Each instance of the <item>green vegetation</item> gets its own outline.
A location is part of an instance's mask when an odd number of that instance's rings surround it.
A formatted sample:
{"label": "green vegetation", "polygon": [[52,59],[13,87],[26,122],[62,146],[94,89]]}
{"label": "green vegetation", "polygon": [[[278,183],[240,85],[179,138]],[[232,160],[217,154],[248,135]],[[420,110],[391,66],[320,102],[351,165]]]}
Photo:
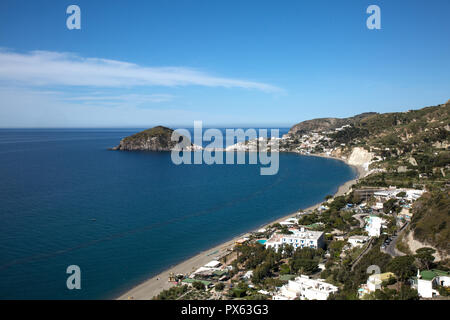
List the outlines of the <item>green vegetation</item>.
{"label": "green vegetation", "polygon": [[436,248],[445,252],[448,254],[450,253],[450,198],[447,191],[436,190],[429,193],[425,193],[421,198],[416,201],[413,207],[413,215],[411,223],[411,227],[413,231],[414,238],[423,242],[428,243]]}
{"label": "green vegetation", "polygon": [[200,281],[196,281],[192,283],[192,285],[195,289],[200,290],[205,290],[205,285]]}
{"label": "green vegetation", "polygon": [[420,266],[423,270],[424,268],[428,270],[432,267],[435,257],[432,255],[436,252],[433,248],[429,248],[426,247],[416,250],[416,253],[415,258],[419,261],[420,265]]}
{"label": "green vegetation", "polygon": [[402,285],[399,290],[384,288],[381,290],[377,290],[365,296],[363,300],[420,300],[418,295],[417,290],[413,289],[407,285]]}
{"label": "green vegetation", "polygon": [[413,276],[417,273],[417,269],[414,264],[414,256],[410,256],[406,255],[408,256],[399,256],[392,259],[387,266],[387,270],[392,272],[398,277],[399,281],[406,282],[409,278]]}
{"label": "green vegetation", "polygon": [[293,253],[289,261],[289,265],[291,273],[302,274],[312,274],[318,271],[318,264],[320,260],[323,256],[325,252],[321,249],[303,248],[297,248]]}
{"label": "green vegetation", "polygon": [[126,138],[125,139],[125,140],[130,139],[136,139],[140,140],[141,139],[145,139],[153,137],[160,137],[169,138],[169,141],[171,135],[173,131],[172,129],[162,126],[157,126],[140,132]]}
{"label": "green vegetation", "polygon": [[[186,144],[189,145],[191,144],[187,137],[182,136],[176,133],[174,135],[174,130],[162,126],[158,126],[153,128],[142,131],[135,134],[127,137],[121,140],[120,145],[112,149],[115,150],[133,150],[170,151],[176,144],[186,138]],[[172,141],[172,134],[176,137],[178,137],[177,141]]]}
{"label": "green vegetation", "polygon": [[383,204],[383,209],[384,213],[388,214],[391,213],[398,213],[401,211],[401,207],[398,204],[397,200],[395,199],[390,199]]}
{"label": "green vegetation", "polygon": [[353,300],[358,299],[357,291],[360,284],[366,282],[369,275],[367,272],[368,267],[372,265],[376,265],[380,267],[381,270],[386,270],[391,258],[388,254],[382,253],[379,248],[385,237],[380,237],[369,251],[364,255],[356,266],[352,272],[350,264],[340,264],[336,265],[329,270],[326,270],[326,273],[322,272],[321,276],[326,277],[327,280],[341,287],[338,293],[329,296],[329,300]]}
{"label": "green vegetation", "polygon": [[341,144],[341,143],[348,144],[352,142],[356,139],[361,139],[366,137],[369,135],[369,131],[367,129],[350,126],[351,127],[347,127],[340,131],[336,132],[329,136],[336,142],[336,143]]}
{"label": "green vegetation", "polygon": [[438,286],[437,285],[437,289],[440,295],[442,296],[446,296],[446,297],[450,296],[450,287]]}
{"label": "green vegetation", "polygon": [[318,264],[324,256],[324,252],[322,249],[302,248],[295,249],[290,245],[286,245],[276,251],[271,248],[266,249],[260,243],[239,246],[236,250],[238,252],[238,256],[236,264],[236,268],[243,266],[244,270],[253,270],[252,283],[270,287],[280,285],[276,280],[283,282],[281,279],[272,279],[279,275],[312,274],[318,271]]}
{"label": "green vegetation", "polygon": [[224,283],[220,282],[215,285],[215,290],[218,291],[222,291],[225,287]]}
{"label": "green vegetation", "polygon": [[247,284],[243,282],[240,282],[236,287],[231,290],[230,291],[230,297],[239,298],[241,298],[247,295],[247,290],[249,289]]}
{"label": "green vegetation", "polygon": [[153,299],[157,300],[175,300],[188,291],[188,286],[186,285],[182,285],[184,286],[174,286],[167,290],[164,290]]}

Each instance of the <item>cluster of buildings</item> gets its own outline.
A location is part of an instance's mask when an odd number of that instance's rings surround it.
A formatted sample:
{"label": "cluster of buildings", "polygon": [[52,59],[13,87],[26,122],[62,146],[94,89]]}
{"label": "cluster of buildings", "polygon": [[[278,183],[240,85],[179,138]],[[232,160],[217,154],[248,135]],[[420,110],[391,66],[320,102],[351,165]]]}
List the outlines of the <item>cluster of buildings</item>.
{"label": "cluster of buildings", "polygon": [[231,151],[244,152],[257,152],[260,148],[264,147],[269,148],[272,150],[278,150],[280,142],[283,138],[274,137],[270,137],[266,138],[262,137],[258,137],[260,138],[246,140],[246,141],[237,143],[232,145],[226,146],[226,148],[222,149],[215,148],[216,151],[221,151],[223,150],[227,152]]}
{"label": "cluster of buildings", "polygon": [[[269,228],[261,228],[253,235],[258,243],[264,245],[266,249],[271,248],[277,250],[287,245],[291,245],[294,249],[309,248],[316,249],[325,247],[324,231],[310,230],[315,228],[298,226],[298,217],[309,213],[301,212],[296,216],[285,220],[279,223],[282,227],[282,232],[274,232]],[[271,293],[262,289],[257,292],[273,297],[272,300],[327,300],[330,294],[338,292],[339,288],[321,279],[312,278],[306,275],[280,275],[279,279],[288,282]],[[387,226],[387,220],[383,218],[383,214],[374,214],[376,209],[367,207],[366,202],[360,205],[347,204],[342,210],[351,210],[359,213],[358,218],[361,227],[366,231],[367,235],[340,236],[336,235],[334,240],[347,240],[348,244],[344,248],[350,248],[362,247],[370,241],[372,237],[379,237]],[[370,193],[370,198],[375,197],[376,201],[375,208],[382,210],[385,202],[391,199],[398,200],[397,204],[402,206],[402,210],[396,217],[410,222],[412,214],[410,212],[411,204],[423,194],[423,190],[390,188],[388,189],[380,189],[362,190],[361,194]],[[230,272],[232,266],[223,265],[217,260],[221,259],[217,257],[189,275],[185,275],[177,282],[190,285],[197,281],[201,282],[207,287],[212,287],[214,283],[230,280]],[[420,271],[411,281],[413,287],[417,289],[419,295],[423,298],[432,298],[439,295],[439,286],[450,287],[450,272],[435,270]],[[358,294],[361,298],[377,290],[396,277],[392,272],[369,275],[367,282],[359,287]],[[235,275],[243,281],[250,281],[249,288],[255,287],[251,282],[253,270],[245,270]],[[235,245],[239,246],[251,240],[252,236],[248,235],[236,241]],[[317,211],[328,210],[325,205]],[[325,271],[325,266],[321,263],[320,269]]]}
{"label": "cluster of buildings", "polygon": [[232,267],[230,266],[224,267],[220,262],[216,260],[212,260],[203,266],[199,268],[188,276],[184,277],[178,281],[182,284],[191,285],[195,282],[199,282],[203,283],[207,287],[211,287],[214,281],[224,281],[229,279],[228,275],[229,271]]}
{"label": "cluster of buildings", "polygon": [[417,289],[419,295],[423,298],[432,298],[439,295],[439,291],[437,289],[438,286],[446,287],[450,287],[450,272],[434,269],[430,270],[426,270],[420,271],[418,269],[417,276],[412,279],[412,286]]}
{"label": "cluster of buildings", "polygon": [[316,153],[316,149],[319,148],[323,149],[320,151],[329,155],[331,154],[332,149],[324,148],[323,142],[331,139],[323,134],[316,132],[310,132],[309,134],[305,134],[300,137],[294,138],[287,134],[282,137],[283,141],[291,145],[295,144],[297,146],[295,150],[300,153],[305,154]]}
{"label": "cluster of buildings", "polygon": [[356,235],[354,236],[350,236],[347,240],[349,244],[350,244],[352,248],[364,246],[363,245],[368,242],[370,238],[369,236],[360,235]]}
{"label": "cluster of buildings", "polygon": [[307,247],[316,249],[324,247],[324,233],[320,231],[314,231],[308,230],[303,227],[299,229],[293,228],[287,229],[292,233],[288,234],[275,234],[269,239],[264,243],[266,248],[273,248],[277,250],[284,245],[291,245],[295,248],[303,248]]}
{"label": "cluster of buildings", "polygon": [[[378,200],[383,202],[389,200],[389,199],[406,200],[412,202],[416,201],[416,200],[422,196],[424,192],[423,190],[413,189],[402,188],[400,189],[394,187],[384,190],[380,190],[373,193],[374,197]],[[397,195],[404,192],[406,195],[402,197]]]}
{"label": "cluster of buildings", "polygon": [[[283,140],[290,145],[294,144],[297,145],[296,151],[303,154],[311,154],[319,152],[327,155],[331,155],[336,148],[331,148],[329,142],[333,140],[328,136],[330,135],[348,128],[352,125],[345,125],[328,131],[316,132],[310,132],[297,137],[293,137],[287,134],[282,137]],[[345,146],[345,144],[341,142],[340,147]]]}
{"label": "cluster of buildings", "polygon": [[386,228],[386,220],[378,216],[374,215],[370,215],[364,218],[366,223],[365,228],[365,229],[370,237],[379,237],[381,234],[382,228]]}
{"label": "cluster of buildings", "polygon": [[[421,298],[433,298],[440,295],[438,288],[439,286],[444,287],[450,287],[450,272],[434,269],[431,270],[425,270],[421,271],[418,269],[417,276],[411,279],[411,286],[417,290],[418,294]],[[396,277],[392,272],[386,272],[388,273],[374,274],[369,277],[366,283],[361,285],[358,292],[360,298],[364,298],[364,296],[382,288],[382,284]]]}
{"label": "cluster of buildings", "polygon": [[289,280],[287,284],[282,286],[278,292],[272,298],[272,300],[327,300],[329,295],[338,291],[338,287],[335,286],[326,282],[322,279],[312,279],[304,274],[299,277],[297,277],[293,280]]}

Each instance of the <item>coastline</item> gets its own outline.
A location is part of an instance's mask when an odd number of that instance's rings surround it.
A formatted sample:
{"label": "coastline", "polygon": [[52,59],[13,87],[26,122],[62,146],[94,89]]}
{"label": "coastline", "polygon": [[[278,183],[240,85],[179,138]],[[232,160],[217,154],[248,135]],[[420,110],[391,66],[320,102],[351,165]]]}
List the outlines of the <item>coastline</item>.
{"label": "coastline", "polygon": [[[171,288],[173,284],[167,281],[170,273],[177,274],[184,274],[192,272],[214,259],[214,257],[219,256],[224,253],[233,248],[236,241],[256,230],[251,230],[247,232],[209,249],[201,252],[186,260],[174,266],[172,266],[162,272],[143,282],[119,296],[116,300],[147,300],[151,299],[162,291]],[[365,176],[367,173],[363,166],[351,165],[345,160],[340,158],[324,155],[310,155],[308,156],[324,157],[342,161],[356,170],[357,174],[356,178],[350,180],[339,186],[337,192],[332,196],[334,197],[342,195],[348,192],[353,184],[359,179]],[[264,228],[275,223],[283,221],[295,215],[295,211],[287,215],[265,224],[257,229]],[[318,203],[302,210],[303,211],[313,210],[319,207],[324,201]]]}

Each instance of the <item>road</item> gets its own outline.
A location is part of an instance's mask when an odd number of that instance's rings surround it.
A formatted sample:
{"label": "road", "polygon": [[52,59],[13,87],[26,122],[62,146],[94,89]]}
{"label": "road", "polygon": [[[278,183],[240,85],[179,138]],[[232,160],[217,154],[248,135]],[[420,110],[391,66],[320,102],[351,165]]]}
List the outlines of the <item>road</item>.
{"label": "road", "polygon": [[402,256],[406,255],[404,253],[400,252],[396,249],[396,244],[399,237],[406,229],[406,228],[409,223],[410,222],[408,222],[404,224],[397,234],[397,236],[395,236],[391,237],[392,241],[391,242],[385,249],[381,249],[381,251],[388,254],[392,256],[393,257]]}

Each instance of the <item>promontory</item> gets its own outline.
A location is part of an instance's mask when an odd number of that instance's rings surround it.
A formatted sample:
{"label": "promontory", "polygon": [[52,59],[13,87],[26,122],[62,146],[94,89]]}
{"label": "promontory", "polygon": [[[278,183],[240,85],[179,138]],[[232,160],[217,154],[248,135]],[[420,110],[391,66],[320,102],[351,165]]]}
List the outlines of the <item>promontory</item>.
{"label": "promontory", "polygon": [[[135,151],[170,151],[180,142],[184,140],[188,146],[191,144],[188,138],[179,134],[172,129],[162,126],[157,126],[150,129],[145,130],[132,135],[125,138],[120,141],[119,145],[110,150]],[[175,141],[171,141],[172,134],[176,137]]]}

